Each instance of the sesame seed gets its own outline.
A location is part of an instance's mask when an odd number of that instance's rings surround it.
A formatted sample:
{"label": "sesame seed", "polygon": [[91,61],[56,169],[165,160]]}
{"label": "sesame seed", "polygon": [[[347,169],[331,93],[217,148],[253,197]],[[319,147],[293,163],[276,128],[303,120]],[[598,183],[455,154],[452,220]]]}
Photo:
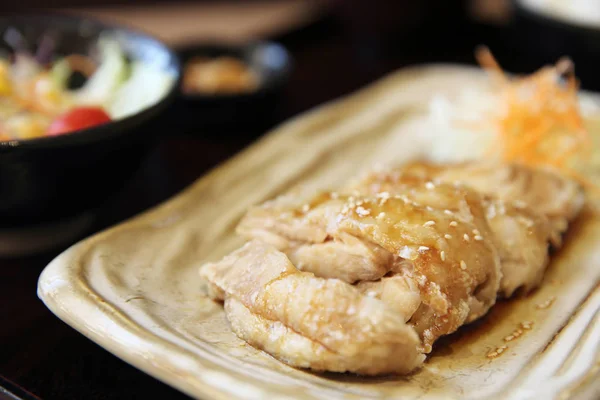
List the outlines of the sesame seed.
{"label": "sesame seed", "polygon": [[480,235],[476,235],[475,237],[474,235],[474,240],[478,241],[482,241],[483,239],[484,238]]}
{"label": "sesame seed", "polygon": [[429,247],[425,246],[419,246],[418,251],[421,252],[429,250]]}
{"label": "sesame seed", "polygon": [[302,211],[306,213],[307,212],[310,210],[310,206],[308,204],[304,204],[302,207]]}
{"label": "sesame seed", "polygon": [[430,220],[426,222],[422,225],[425,227],[426,227],[430,226],[435,225],[435,221]]}
{"label": "sesame seed", "polygon": [[449,225],[449,226],[454,227],[458,226],[457,225],[457,222],[455,221],[451,221]]}
{"label": "sesame seed", "polygon": [[513,202],[513,206],[516,208],[526,208],[527,204],[524,202],[520,200],[516,200]]}
{"label": "sesame seed", "polygon": [[528,218],[520,216],[518,216],[517,219],[520,223],[524,225],[528,228],[532,227],[534,224],[532,220]]}
{"label": "sesame seed", "polygon": [[435,185],[431,182],[427,182],[425,185],[428,190],[432,190],[435,189]]}
{"label": "sesame seed", "polygon": [[410,200],[404,195],[399,195],[395,196],[396,199],[400,199],[401,200],[406,204],[410,203]]}
{"label": "sesame seed", "polygon": [[384,213],[386,212],[380,212],[377,216],[378,219],[380,219],[384,218],[386,214]]}
{"label": "sesame seed", "polygon": [[445,261],[445,252],[443,251],[440,252],[440,257],[442,261]]}
{"label": "sesame seed", "polygon": [[333,199],[337,199],[339,198],[339,194],[336,192],[331,192],[330,197]]}
{"label": "sesame seed", "polygon": [[448,234],[446,234],[444,235],[445,239],[452,239],[452,235]]}
{"label": "sesame seed", "polygon": [[465,233],[463,236],[464,240],[468,242],[470,241],[470,239],[469,235]]}
{"label": "sesame seed", "polygon": [[499,203],[498,208],[497,210],[500,215],[504,215],[506,212],[504,203]]}
{"label": "sesame seed", "polygon": [[453,212],[447,209],[443,211],[445,212],[444,213],[447,215],[453,215]]}
{"label": "sesame seed", "polygon": [[368,210],[362,207],[363,206],[358,206],[356,209],[357,214],[361,216],[366,216],[370,214],[370,210]]}
{"label": "sesame seed", "polygon": [[473,229],[472,232],[474,235],[480,235],[480,231],[477,229]]}
{"label": "sesame seed", "polygon": [[462,270],[466,270],[467,266],[465,262],[463,261],[465,260],[461,260],[460,263],[460,267]]}
{"label": "sesame seed", "polygon": [[408,260],[413,260],[417,259],[418,255],[414,250],[414,249],[408,246],[403,246],[400,250],[398,254],[401,258]]}
{"label": "sesame seed", "polygon": [[538,304],[537,304],[536,308],[541,309],[545,309],[549,307],[554,302],[555,298],[556,297],[552,296],[542,303]]}
{"label": "sesame seed", "polygon": [[386,191],[385,191],[377,194],[376,197],[380,199],[379,204],[381,205],[385,204],[390,197],[390,194]]}
{"label": "sesame seed", "polygon": [[505,337],[504,340],[504,341],[508,342],[511,341],[515,339],[515,336],[513,335],[509,335]]}
{"label": "sesame seed", "polygon": [[429,211],[433,211],[433,208],[429,206],[426,206],[426,210]]}

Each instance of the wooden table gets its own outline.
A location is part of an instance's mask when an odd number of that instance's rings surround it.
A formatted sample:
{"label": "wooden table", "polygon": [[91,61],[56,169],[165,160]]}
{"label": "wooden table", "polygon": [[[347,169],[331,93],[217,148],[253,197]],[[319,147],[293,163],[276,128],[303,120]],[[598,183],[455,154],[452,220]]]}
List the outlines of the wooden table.
{"label": "wooden table", "polygon": [[[187,397],[132,367],[90,341],[56,318],[36,296],[37,277],[48,262],[64,249],[60,248],[47,254],[15,259],[0,259],[0,374],[43,399],[182,399]],[[514,52],[501,46],[502,31],[480,25],[431,22],[421,28],[395,36],[389,29],[382,33],[372,24],[364,24],[357,12],[340,14],[341,18],[331,18],[308,29],[279,38],[290,50],[295,60],[295,69],[280,109],[267,124],[273,125],[323,102],[346,94],[397,68],[411,64],[434,61],[473,62],[472,49],[482,41],[493,44],[497,54],[505,61],[516,58]],[[246,129],[224,134],[172,135],[164,138],[158,147],[153,151],[128,187],[98,211],[98,223],[93,227],[95,231],[111,225],[161,202],[181,190],[215,165],[241,150],[261,133]],[[397,21],[401,27],[403,18],[400,14]]]}

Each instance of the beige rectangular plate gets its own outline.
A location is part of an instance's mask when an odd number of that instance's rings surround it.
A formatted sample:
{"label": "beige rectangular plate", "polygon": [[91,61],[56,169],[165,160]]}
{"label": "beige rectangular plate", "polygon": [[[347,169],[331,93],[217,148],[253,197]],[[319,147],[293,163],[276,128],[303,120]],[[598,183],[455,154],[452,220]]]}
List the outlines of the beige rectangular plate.
{"label": "beige rectangular plate", "polygon": [[[356,94],[288,122],[228,162],[203,177],[183,193],[155,209],[75,245],[53,261],[40,276],[38,292],[45,304],[60,318],[114,354],[155,377],[195,397],[222,399],[346,399],[379,398],[427,399],[464,399],[497,398],[508,399],[599,398],[600,390],[598,378],[600,330],[599,312],[600,302],[600,219],[587,213],[571,228],[564,249],[554,256],[543,286],[529,297],[497,304],[487,317],[438,342],[424,368],[411,376],[367,379],[349,375],[320,375],[292,369],[237,339],[229,329],[221,307],[202,296],[197,269],[204,261],[216,259],[241,244],[233,229],[246,208],[300,184],[315,187],[334,186],[376,161],[402,161],[426,155],[428,146],[421,133],[432,127],[419,114],[434,93],[454,94],[461,87],[486,84],[485,76],[474,69],[452,66],[430,66],[400,71]],[[499,348],[501,353],[496,359],[486,356]]]}

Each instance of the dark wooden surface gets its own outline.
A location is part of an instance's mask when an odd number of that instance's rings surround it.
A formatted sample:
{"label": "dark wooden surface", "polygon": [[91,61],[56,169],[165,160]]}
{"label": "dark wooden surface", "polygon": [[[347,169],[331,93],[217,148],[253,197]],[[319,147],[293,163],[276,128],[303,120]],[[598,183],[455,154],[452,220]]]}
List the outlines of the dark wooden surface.
{"label": "dark wooden surface", "polygon": [[[375,18],[359,7],[349,7],[309,29],[279,38],[290,50],[295,60],[295,69],[278,110],[273,112],[272,120],[259,121],[263,128],[246,128],[218,134],[203,132],[181,134],[181,128],[169,130],[160,144],[150,155],[131,183],[123,192],[116,195],[99,212],[95,231],[111,225],[161,202],[184,188],[218,163],[230,157],[259,136],[264,129],[323,102],[349,93],[395,69],[412,64],[443,61],[473,63],[473,47],[484,42],[492,45],[505,64],[515,66],[520,55],[506,43],[506,28],[494,28],[460,21],[460,16],[450,13],[434,18],[426,18],[414,23],[419,14],[414,10],[405,14],[395,6],[396,17],[379,26]],[[36,296],[37,278],[47,263],[65,248],[60,248],[46,254],[12,259],[0,259],[0,374],[43,399],[185,399],[184,395],[130,366],[87,339],[55,317]],[[373,4],[390,3],[373,0]]]}

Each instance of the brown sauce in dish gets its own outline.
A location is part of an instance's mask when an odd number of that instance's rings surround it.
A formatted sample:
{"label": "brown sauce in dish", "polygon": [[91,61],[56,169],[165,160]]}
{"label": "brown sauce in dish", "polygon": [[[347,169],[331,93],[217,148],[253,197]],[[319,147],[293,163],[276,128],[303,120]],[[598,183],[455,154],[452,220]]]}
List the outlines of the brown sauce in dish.
{"label": "brown sauce in dish", "polygon": [[259,82],[258,74],[254,71],[244,62],[236,58],[228,56],[215,57],[217,58],[198,57],[191,59],[185,66],[182,86],[182,90],[188,94],[236,94],[253,92],[258,88]]}
{"label": "brown sauce in dish", "polygon": [[[434,345],[434,349],[429,358],[442,357],[446,357],[465,348],[469,348],[484,336],[486,336],[496,330],[498,326],[502,325],[504,320],[512,316],[517,300],[505,300],[499,301],[492,307],[488,313],[481,318],[469,324],[461,326],[459,330],[449,335],[439,338]],[[497,348],[506,344],[499,342]],[[483,353],[482,357],[487,357],[487,353]],[[490,353],[494,350],[490,348]],[[507,350],[501,350],[502,353]]]}

